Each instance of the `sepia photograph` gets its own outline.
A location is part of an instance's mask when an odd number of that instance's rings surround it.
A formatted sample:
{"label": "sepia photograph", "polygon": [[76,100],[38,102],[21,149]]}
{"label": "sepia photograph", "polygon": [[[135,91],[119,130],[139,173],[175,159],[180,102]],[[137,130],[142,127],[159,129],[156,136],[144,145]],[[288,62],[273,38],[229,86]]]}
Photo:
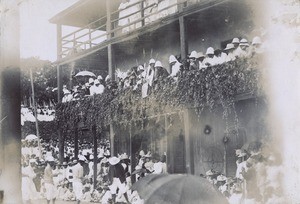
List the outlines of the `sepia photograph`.
{"label": "sepia photograph", "polygon": [[300,0],[0,0],[0,204],[232,204],[300,204]]}

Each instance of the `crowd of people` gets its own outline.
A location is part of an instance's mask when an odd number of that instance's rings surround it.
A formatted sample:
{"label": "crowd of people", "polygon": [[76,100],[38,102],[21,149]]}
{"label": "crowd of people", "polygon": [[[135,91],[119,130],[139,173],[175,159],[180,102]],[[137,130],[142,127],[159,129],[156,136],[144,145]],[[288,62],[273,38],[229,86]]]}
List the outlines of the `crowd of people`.
{"label": "crowd of people", "polygon": [[230,204],[247,203],[262,203],[266,204],[277,203],[284,203],[282,192],[282,181],[283,171],[282,171],[279,158],[275,156],[271,149],[266,151],[267,148],[263,151],[261,147],[256,147],[249,150],[240,149],[236,149],[237,165],[235,177],[228,177],[212,169],[206,172],[206,175],[199,175],[207,179],[225,196],[226,196]]}
{"label": "crowd of people", "polygon": [[48,203],[55,200],[74,201],[78,202],[83,201],[87,202],[108,203],[116,202],[123,203],[134,203],[133,199],[138,195],[130,190],[132,183],[131,179],[133,175],[135,180],[137,180],[149,174],[156,174],[167,173],[166,160],[166,155],[151,154],[150,150],[146,155],[142,149],[134,159],[136,163],[134,170],[131,170],[131,159],[125,152],[116,156],[111,156],[110,151],[109,140],[101,140],[98,146],[96,162],[97,167],[96,176],[96,184],[94,181],[94,154],[90,143],[80,145],[77,158],[75,157],[74,146],[71,142],[67,142],[64,153],[65,157],[63,162],[59,162],[59,150],[57,142],[46,142],[41,140],[39,148],[37,139],[25,140],[22,141],[22,192],[24,203],[29,203],[34,200],[39,199],[46,199]]}
{"label": "crowd of people", "polygon": [[[40,199],[46,199],[49,204],[51,200],[80,201],[100,203],[134,203],[142,200],[136,191],[131,190],[132,183],[150,174],[168,174],[166,162],[167,158],[165,153],[161,155],[148,151],[146,155],[144,150],[140,150],[133,158],[124,153],[111,157],[109,141],[105,139],[101,141],[97,150],[97,158],[95,163],[93,151],[90,144],[86,144],[80,145],[78,157],[75,157],[74,149],[71,143],[68,143],[65,148],[65,157],[63,162],[59,162],[58,143],[54,142],[49,144],[43,141],[41,142],[42,152],[40,154],[36,140],[27,141],[25,139],[22,143],[22,192],[24,202],[29,204],[31,200]],[[205,178],[221,192],[228,200],[229,204],[246,203],[265,203],[269,204],[278,203],[283,203],[282,189],[281,180],[283,173],[280,160],[267,146],[262,149],[261,143],[253,148],[243,149],[236,149],[236,173],[234,177],[227,177],[223,174],[212,169],[208,170],[205,174],[199,176]],[[96,184],[94,180],[94,164],[97,164],[96,173]]]}
{"label": "crowd of people", "polygon": [[[53,121],[55,117],[55,111],[52,107],[46,106],[45,107],[41,107],[37,108],[37,120],[40,121]],[[21,107],[21,125],[25,125],[23,124],[27,121],[31,122],[35,122],[36,120],[33,108],[31,107],[27,107],[23,105]]]}
{"label": "crowd of people", "polygon": [[[122,1],[118,8],[119,14],[118,26],[122,26],[122,33],[126,33],[136,29],[142,27],[142,17],[146,17],[144,20],[145,24],[147,24],[174,13],[177,12],[177,7],[178,0],[145,0],[141,5],[138,0],[122,0]],[[144,10],[142,10],[142,4],[143,6]],[[143,12],[143,16],[142,15]]]}
{"label": "crowd of people", "polygon": [[148,65],[145,64],[133,67],[127,71],[116,70],[116,80],[112,80],[108,75],[105,79],[100,75],[96,78],[89,78],[88,82],[74,86],[72,90],[68,90],[65,85],[63,89],[64,95],[62,102],[66,102],[79,99],[83,97],[90,96],[96,94],[101,94],[106,90],[112,91],[113,90],[119,90],[131,88],[133,90],[141,90],[142,99],[146,97],[151,93],[151,90],[155,89],[162,82],[166,80],[170,80],[175,83],[178,79],[178,77],[183,70],[205,70],[210,67],[224,64],[240,58],[250,58],[256,55],[259,55],[263,53],[265,48],[260,37],[257,36],[253,38],[251,43],[246,39],[233,38],[231,43],[227,44],[225,49],[215,49],[211,47],[208,47],[205,54],[202,52],[192,51],[186,58],[181,60],[172,55],[169,56],[169,65],[163,65],[160,60],[150,59]]}

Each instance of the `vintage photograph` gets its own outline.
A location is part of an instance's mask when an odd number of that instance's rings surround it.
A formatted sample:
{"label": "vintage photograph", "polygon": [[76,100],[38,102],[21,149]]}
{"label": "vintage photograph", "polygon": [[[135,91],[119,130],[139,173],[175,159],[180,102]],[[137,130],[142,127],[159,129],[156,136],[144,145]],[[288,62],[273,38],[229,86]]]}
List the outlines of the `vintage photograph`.
{"label": "vintage photograph", "polygon": [[0,131],[0,204],[89,204],[94,203],[111,204],[300,204],[300,198],[300,31],[300,0],[0,0]]}

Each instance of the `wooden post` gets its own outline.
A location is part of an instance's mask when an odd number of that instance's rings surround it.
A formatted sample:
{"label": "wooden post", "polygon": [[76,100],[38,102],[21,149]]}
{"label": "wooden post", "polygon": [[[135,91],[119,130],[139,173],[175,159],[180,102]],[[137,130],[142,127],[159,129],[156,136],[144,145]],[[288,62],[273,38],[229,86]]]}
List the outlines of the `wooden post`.
{"label": "wooden post", "polygon": [[93,181],[94,189],[96,189],[97,183],[97,135],[96,126],[93,126],[92,130],[93,132],[93,141],[94,145],[93,156],[94,156],[93,163]]}
{"label": "wooden post", "polygon": [[38,142],[39,154],[39,158],[43,159],[42,158],[42,155],[40,141],[39,128],[38,124],[37,109],[37,104],[35,102],[35,95],[34,88],[33,77],[32,70],[30,67],[30,77],[31,81],[32,97],[34,111],[35,119],[36,134],[38,138]]}
{"label": "wooden post", "polygon": [[75,128],[74,141],[74,155],[77,160],[78,158],[78,135],[79,131],[78,133],[78,127]]}
{"label": "wooden post", "polygon": [[57,29],[57,58],[58,60],[62,58],[62,25],[60,24],[58,24],[56,25]]}
{"label": "wooden post", "polygon": [[179,19],[180,36],[180,39],[181,59],[185,59],[187,57],[188,49],[188,45],[186,39],[187,39],[186,36],[186,29],[185,20],[183,16],[180,16]]}
{"label": "wooden post", "polygon": [[145,24],[145,19],[143,18],[144,16],[144,2],[145,1],[141,2],[141,14],[142,22],[141,20],[142,28]]}
{"label": "wooden post", "polygon": [[168,137],[168,127],[169,125],[167,120],[167,116],[166,114],[164,118],[165,120],[165,135],[167,144],[166,157],[167,172],[169,172],[169,167],[168,169],[169,164],[168,166],[169,162],[169,155],[168,157],[169,153],[168,142],[169,142]]}
{"label": "wooden post", "polygon": [[114,138],[115,140],[114,136],[114,133],[113,126],[114,125],[110,124],[110,144],[111,156],[114,156],[115,154],[115,145]]}
{"label": "wooden post", "polygon": [[[109,43],[107,48],[108,52],[108,71],[109,75],[113,81],[115,78],[114,72],[115,74],[115,72],[113,64],[113,49],[112,44]],[[113,34],[114,33],[110,33],[112,29],[111,18],[111,6],[110,4],[111,0],[106,0],[106,5],[107,17],[106,28],[107,34],[108,32],[107,39],[110,40],[112,38]]]}
{"label": "wooden post", "polygon": [[22,203],[21,184],[21,140],[20,107],[21,103],[20,84],[20,61],[19,20],[20,18],[19,13],[18,0],[0,0],[1,9],[0,14],[0,203]]}
{"label": "wooden post", "polygon": [[57,92],[58,102],[61,102],[62,100],[62,90],[63,88],[62,81],[61,66],[59,65],[57,65],[57,88],[58,88]]}
{"label": "wooden post", "polygon": [[64,138],[61,128],[58,128],[59,145],[59,159],[60,163],[63,163],[64,161]]}
{"label": "wooden post", "polygon": [[187,109],[185,110],[184,111],[184,123],[185,145],[185,151],[186,169],[186,173],[191,174],[193,174],[194,173],[192,157],[193,153],[193,151],[190,133],[190,126],[191,128],[189,117],[189,110]]}

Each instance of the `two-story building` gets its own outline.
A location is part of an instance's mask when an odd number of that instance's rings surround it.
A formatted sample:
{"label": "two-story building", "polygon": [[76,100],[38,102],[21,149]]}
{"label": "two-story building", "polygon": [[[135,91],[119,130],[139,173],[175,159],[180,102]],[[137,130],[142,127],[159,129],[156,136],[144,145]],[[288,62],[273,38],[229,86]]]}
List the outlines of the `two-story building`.
{"label": "two-story building", "polygon": [[[254,20],[259,17],[255,11],[253,1],[239,0],[167,0],[160,1],[140,0],[121,1],[117,0],[81,0],[49,20],[57,25],[57,34],[58,42],[57,49],[58,57],[56,62],[58,69],[58,75],[59,101],[62,97],[61,69],[69,69],[75,72],[86,69],[103,76],[109,75],[113,78],[116,69],[127,70],[131,67],[146,63],[152,58],[161,61],[163,65],[169,69],[168,60],[171,53],[182,59],[194,50],[205,53],[207,48],[224,49],[227,43],[236,37],[251,40],[257,33],[257,28],[261,26]],[[198,116],[196,112],[197,107],[188,108],[182,112],[165,113],[159,116],[153,116],[153,124],[147,130],[136,132],[132,129],[115,130],[111,141],[113,154],[125,152],[132,155],[141,149],[155,151],[161,154],[167,153],[168,171],[172,173],[182,173],[203,174],[210,169],[214,169],[229,175],[233,176],[236,169],[234,149],[240,148],[247,143],[262,139],[265,130],[264,119],[266,108],[263,101],[252,95],[245,93],[236,97],[235,106],[236,112],[228,115],[228,122],[224,120],[222,108],[212,113],[207,108]],[[76,27],[75,32],[65,33],[64,28],[69,26]],[[169,115],[173,115],[170,121]]]}

